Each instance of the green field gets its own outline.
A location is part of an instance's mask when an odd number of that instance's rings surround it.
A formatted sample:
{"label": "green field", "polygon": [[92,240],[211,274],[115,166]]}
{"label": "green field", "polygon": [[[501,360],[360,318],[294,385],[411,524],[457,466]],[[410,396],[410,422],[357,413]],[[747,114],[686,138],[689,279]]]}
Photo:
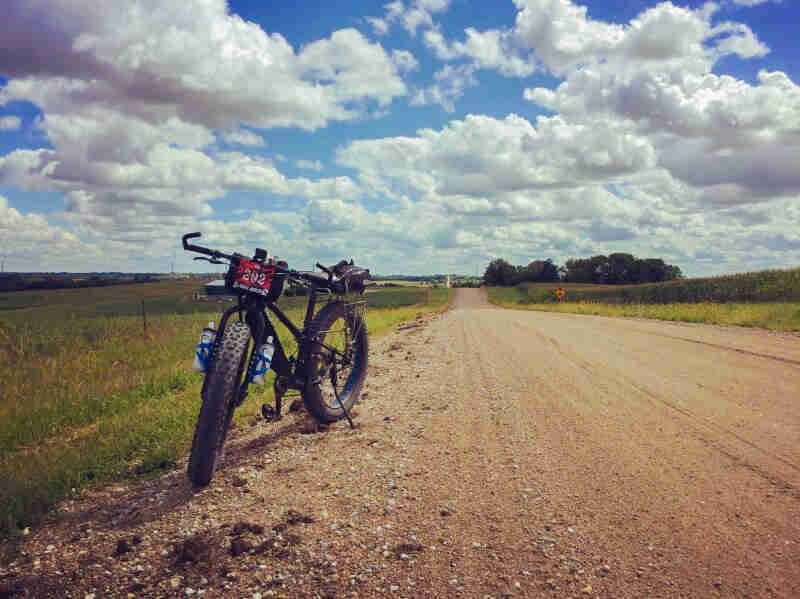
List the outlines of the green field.
{"label": "green field", "polygon": [[[549,283],[525,284],[514,287],[495,287],[489,289],[489,298],[492,303],[511,308],[612,316],[639,317],[678,321],[768,328],[774,330],[800,331],[800,269],[774,270],[710,278],[688,279],[654,284],[616,286],[612,285],[565,284]],[[559,301],[554,292],[558,286],[565,290],[564,298]]]}
{"label": "green field", "polygon": [[601,285],[583,284],[529,283],[520,285],[517,289],[523,296],[521,301],[532,303],[554,303],[558,301],[553,292],[556,287],[561,286],[566,290],[566,301],[588,301],[615,304],[656,304],[708,302],[719,303],[800,302],[800,268],[785,270],[770,270],[704,278],[682,279],[660,283],[632,285]]}
{"label": "green field", "polygon": [[[0,300],[0,515],[0,534],[8,534],[35,523],[59,500],[91,483],[170,469],[188,450],[199,405],[202,376],[191,369],[194,345],[204,324],[217,318],[226,302],[196,302],[191,297],[201,284],[197,281],[173,281],[86,289],[6,293]],[[449,289],[391,288],[368,293],[367,323],[372,337],[421,312],[444,309],[449,299]],[[255,389],[237,413],[237,424],[252,418],[259,412],[261,403],[271,401],[271,380],[261,390]],[[296,323],[301,322],[306,298],[283,298],[281,305]],[[294,351],[286,330],[280,333],[288,351]]]}

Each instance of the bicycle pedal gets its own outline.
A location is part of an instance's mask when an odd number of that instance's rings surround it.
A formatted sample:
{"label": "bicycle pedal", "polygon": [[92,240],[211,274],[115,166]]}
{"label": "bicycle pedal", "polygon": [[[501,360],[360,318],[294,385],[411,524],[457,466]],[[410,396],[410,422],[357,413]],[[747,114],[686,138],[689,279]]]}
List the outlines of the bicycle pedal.
{"label": "bicycle pedal", "polygon": [[277,421],[281,419],[281,415],[279,411],[270,406],[266,404],[262,404],[261,411],[262,416],[266,422],[273,422]]}

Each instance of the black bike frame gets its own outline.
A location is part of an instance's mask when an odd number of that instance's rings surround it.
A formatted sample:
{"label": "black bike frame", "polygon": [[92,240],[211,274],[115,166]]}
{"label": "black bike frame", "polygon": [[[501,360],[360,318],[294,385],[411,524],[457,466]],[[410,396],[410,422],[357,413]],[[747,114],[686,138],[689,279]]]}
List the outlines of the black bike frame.
{"label": "black bike frame", "polygon": [[[231,315],[238,312],[241,323],[243,312],[254,342],[245,378],[241,385],[238,405],[244,400],[257,359],[257,349],[266,342],[267,336],[272,336],[275,347],[271,367],[275,371],[285,388],[293,388],[302,391],[308,376],[306,358],[309,352],[309,345],[313,340],[308,338],[308,330],[314,315],[318,290],[332,291],[333,272],[318,263],[316,265],[328,274],[327,279],[312,273],[302,273],[275,265],[274,276],[298,278],[304,281],[310,290],[310,294],[302,331],[273,303],[268,301],[264,296],[239,291],[237,305],[224,311],[219,324],[215,342],[212,348],[210,359],[214,360],[223,334]],[[266,309],[270,310],[290,331],[298,343],[297,359],[292,368],[292,362],[288,358],[272,323],[267,315]],[[183,234],[182,243],[184,249],[212,257],[208,261],[215,264],[220,264],[222,259],[228,260],[232,264],[245,256],[238,254],[229,254],[188,243],[189,239],[201,237],[201,232]],[[262,249],[257,249],[253,260],[264,262],[267,253]]]}
{"label": "black bike frame", "polygon": [[[288,387],[303,391],[307,377],[305,358],[308,352],[307,346],[311,341],[307,336],[310,324],[313,319],[317,301],[318,286],[311,284],[309,297],[302,330],[298,328],[274,303],[268,302],[261,297],[249,294],[239,294],[237,304],[224,311],[221,317],[211,358],[213,360],[223,333],[231,316],[238,313],[240,322],[244,313],[244,320],[250,329],[254,343],[247,369],[247,373],[240,387],[239,404],[244,400],[257,359],[257,349],[266,342],[268,337],[272,335],[275,348],[271,366],[278,376],[288,381]],[[266,309],[273,313],[295,338],[298,344],[297,359],[292,369],[292,363],[287,356],[273,324],[269,318]]]}

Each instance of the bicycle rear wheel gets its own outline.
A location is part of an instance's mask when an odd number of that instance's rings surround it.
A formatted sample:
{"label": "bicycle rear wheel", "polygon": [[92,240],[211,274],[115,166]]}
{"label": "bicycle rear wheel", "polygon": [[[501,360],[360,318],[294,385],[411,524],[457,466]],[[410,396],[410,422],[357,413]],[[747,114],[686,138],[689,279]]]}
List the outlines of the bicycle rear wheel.
{"label": "bicycle rear wheel", "polygon": [[202,392],[202,405],[199,413],[187,469],[188,477],[195,486],[205,486],[209,484],[222,455],[224,443],[233,414],[242,379],[250,333],[248,326],[240,322],[233,322],[226,326],[215,357],[209,366]]}
{"label": "bicycle rear wheel", "polygon": [[367,331],[362,310],[357,309],[363,303],[334,302],[326,306],[319,312],[310,325],[311,346],[308,361],[308,377],[302,395],[307,410],[320,422],[325,424],[342,419],[357,401],[366,376],[368,363],[368,346]]}

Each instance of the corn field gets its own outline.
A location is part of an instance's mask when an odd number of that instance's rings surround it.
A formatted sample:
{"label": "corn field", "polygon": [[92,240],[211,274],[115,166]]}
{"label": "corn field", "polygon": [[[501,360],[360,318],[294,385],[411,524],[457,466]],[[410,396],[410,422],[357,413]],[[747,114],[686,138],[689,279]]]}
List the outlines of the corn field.
{"label": "corn field", "polygon": [[[564,285],[566,292],[562,302],[598,302],[612,304],[660,304],[683,303],[735,303],[800,302],[800,268],[787,270],[770,270],[704,278],[686,279],[660,283],[618,286]],[[522,284],[516,288],[523,297],[522,303],[555,303],[559,301],[554,291],[558,285]]]}

